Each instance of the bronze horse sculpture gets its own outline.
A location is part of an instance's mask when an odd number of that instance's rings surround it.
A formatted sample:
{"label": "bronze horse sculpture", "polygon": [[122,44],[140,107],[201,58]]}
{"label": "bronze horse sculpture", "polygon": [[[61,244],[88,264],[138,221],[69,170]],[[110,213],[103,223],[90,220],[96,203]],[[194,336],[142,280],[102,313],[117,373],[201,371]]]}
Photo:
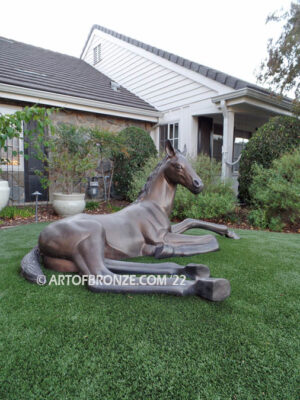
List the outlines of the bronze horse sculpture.
{"label": "bronze horse sculpture", "polygon": [[[187,219],[177,224],[171,225],[169,218],[173,205],[177,184],[181,184],[195,194],[199,194],[203,188],[203,184],[182,153],[173,149],[169,140],[166,145],[166,155],[149,177],[137,200],[117,213],[105,215],[96,215],[80,214],[53,222],[42,231],[39,237],[38,246],[25,256],[21,263],[21,270],[24,277],[31,282],[36,282],[41,276],[47,281],[40,266],[41,257],[45,267],[61,272],[78,273],[84,275],[100,277],[119,277],[125,274],[133,274],[130,285],[99,283],[99,279],[87,285],[94,292],[141,293],[163,293],[179,295],[197,295],[213,301],[223,301],[230,293],[230,284],[228,280],[220,278],[211,278],[209,268],[200,264],[190,264],[183,266],[171,262],[151,264],[120,261],[127,258],[143,256],[153,256],[158,259],[176,256],[188,256],[219,250],[218,242],[213,235],[192,236],[180,234],[190,228],[203,228],[234,239],[239,237],[225,226],[192,219]],[[161,285],[142,284],[140,274],[149,274],[156,275],[167,274],[171,276]],[[188,277],[179,283],[172,275]]]}

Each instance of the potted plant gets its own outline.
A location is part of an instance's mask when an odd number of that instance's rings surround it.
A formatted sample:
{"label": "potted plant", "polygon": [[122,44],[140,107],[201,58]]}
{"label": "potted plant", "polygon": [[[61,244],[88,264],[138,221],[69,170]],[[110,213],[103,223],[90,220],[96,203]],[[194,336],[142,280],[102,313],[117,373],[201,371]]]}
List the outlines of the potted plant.
{"label": "potted plant", "polygon": [[10,192],[10,188],[8,182],[9,181],[3,180],[0,177],[0,211],[7,205],[9,198]]}
{"label": "potted plant", "polygon": [[87,182],[87,178],[94,175],[97,164],[97,149],[90,138],[88,130],[67,124],[61,124],[56,129],[55,135],[47,141],[48,147],[48,153],[43,156],[47,177],[43,176],[41,180],[44,187],[49,186],[56,189],[52,195],[52,201],[53,207],[57,214],[66,217],[82,212],[85,207],[85,193],[80,193],[80,184]]}

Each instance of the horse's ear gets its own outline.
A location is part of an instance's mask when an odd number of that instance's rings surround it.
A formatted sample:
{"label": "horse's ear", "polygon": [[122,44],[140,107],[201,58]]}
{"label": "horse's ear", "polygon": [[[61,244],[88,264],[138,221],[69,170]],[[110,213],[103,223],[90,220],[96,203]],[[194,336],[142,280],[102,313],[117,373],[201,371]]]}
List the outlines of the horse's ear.
{"label": "horse's ear", "polygon": [[165,150],[168,156],[170,157],[174,157],[176,154],[174,149],[172,145],[170,140],[167,140],[165,146]]}

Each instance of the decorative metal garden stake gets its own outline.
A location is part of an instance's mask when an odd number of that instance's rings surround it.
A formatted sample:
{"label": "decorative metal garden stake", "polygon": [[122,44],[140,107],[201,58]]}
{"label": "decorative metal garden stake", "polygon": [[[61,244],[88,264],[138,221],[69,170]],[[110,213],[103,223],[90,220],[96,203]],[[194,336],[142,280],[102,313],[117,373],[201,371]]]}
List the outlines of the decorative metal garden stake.
{"label": "decorative metal garden stake", "polygon": [[32,192],[32,196],[36,196],[35,199],[35,221],[37,224],[38,220],[38,196],[40,196],[43,194],[37,191],[36,190],[33,194]]}
{"label": "decorative metal garden stake", "polygon": [[[185,231],[192,228],[200,228],[209,230],[233,239],[238,239],[237,235],[225,226],[194,219],[187,219],[177,224],[171,225],[169,218],[172,210],[177,184],[181,184],[195,194],[199,194],[203,188],[203,183],[182,153],[174,149],[170,141],[166,141],[166,157],[160,162],[150,176],[135,202],[114,214],[100,215],[79,214],[52,223],[41,232],[37,246],[22,259],[21,266],[22,273],[27,280],[37,283],[46,283],[46,277],[41,268],[40,261],[42,260],[45,267],[61,272],[69,273],[74,272],[88,277],[87,287],[95,292],[132,293],[161,293],[181,295],[197,295],[212,301],[222,301],[230,295],[230,283],[226,279],[210,277],[210,269],[202,264],[189,264],[184,266],[169,262],[152,264],[123,261],[123,259],[144,256],[153,256],[158,259],[163,258],[189,256],[218,250],[219,246],[216,237],[212,235],[181,235]],[[140,274],[161,275],[180,275],[182,279],[178,283],[178,277],[165,278],[163,282],[153,284]]]}

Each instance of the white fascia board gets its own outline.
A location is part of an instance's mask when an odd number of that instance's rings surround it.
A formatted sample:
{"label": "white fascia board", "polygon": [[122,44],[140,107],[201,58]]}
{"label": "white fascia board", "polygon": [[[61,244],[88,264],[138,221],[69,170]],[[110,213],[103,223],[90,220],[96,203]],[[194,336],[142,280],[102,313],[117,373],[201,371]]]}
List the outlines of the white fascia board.
{"label": "white fascia board", "polygon": [[270,111],[287,115],[291,115],[292,103],[286,100],[285,99],[281,100],[271,95],[265,94],[250,88],[242,88],[244,89],[237,90],[230,93],[218,96],[212,97],[211,100],[214,104],[219,104],[223,101],[226,101],[226,106],[232,106],[244,103],[254,105],[260,108],[263,108]]}
{"label": "white fascia board", "polygon": [[227,93],[233,90],[233,89],[214,80],[206,77],[205,76],[165,59],[146,50],[126,42],[102,31],[95,28],[87,44],[84,52],[81,58],[84,59],[92,41],[95,36],[102,37],[107,40],[120,46],[131,51],[132,52],[145,58],[182,75],[221,94]]}
{"label": "white fascia board", "polygon": [[37,104],[42,104],[62,108],[66,108],[100,114],[110,115],[118,117],[127,118],[151,122],[157,122],[161,113],[156,111],[147,110],[110,103],[108,103],[71,96],[28,88],[17,86],[0,83],[0,98],[27,102]]}

